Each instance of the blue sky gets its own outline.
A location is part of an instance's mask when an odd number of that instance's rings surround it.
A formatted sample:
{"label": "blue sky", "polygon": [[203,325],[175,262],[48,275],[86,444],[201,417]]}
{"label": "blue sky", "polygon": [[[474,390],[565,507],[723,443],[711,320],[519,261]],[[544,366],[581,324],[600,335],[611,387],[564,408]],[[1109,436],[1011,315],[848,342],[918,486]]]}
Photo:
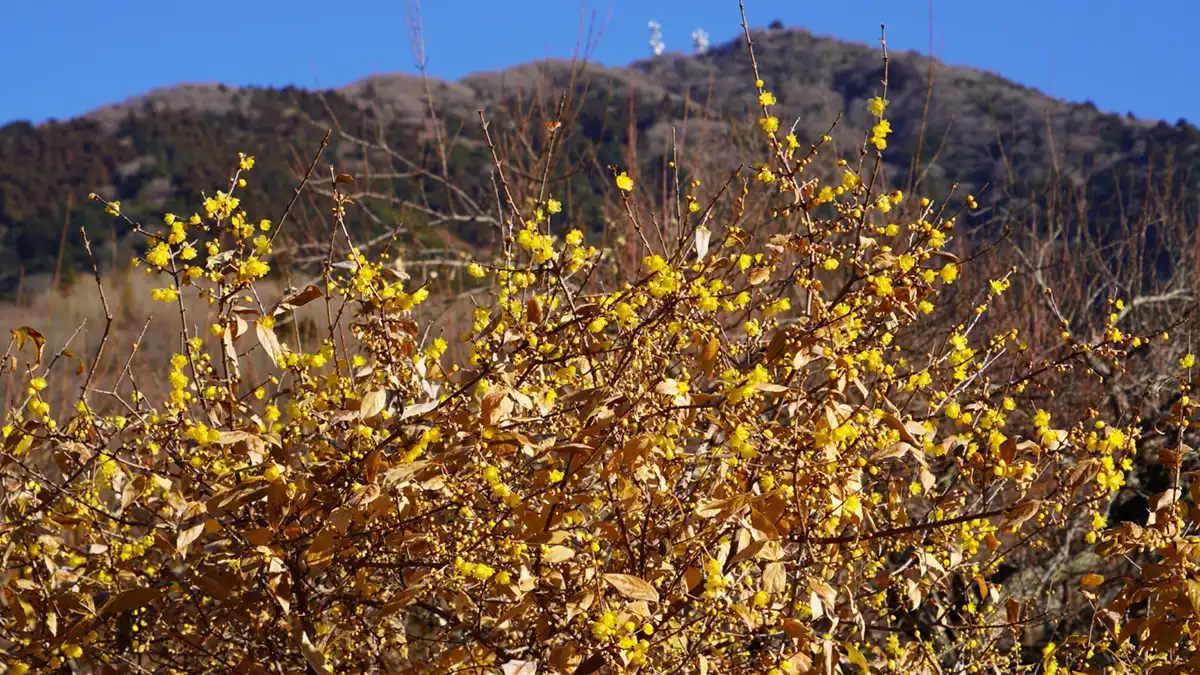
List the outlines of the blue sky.
{"label": "blue sky", "polygon": [[[236,85],[335,87],[374,73],[415,70],[403,0],[316,1],[312,0],[243,0],[231,3],[204,3],[175,0],[58,0],[52,2],[0,1],[0,41],[6,57],[0,65],[0,124],[19,119],[68,118],[155,88],[185,82],[221,82]],[[980,67],[1069,100],[1091,100],[1104,110],[1147,118],[1200,120],[1200,76],[1192,46],[1200,16],[1200,0],[935,0],[933,11],[934,53],[945,62]],[[668,51],[690,51],[692,29],[704,28],[716,44],[740,33],[737,0],[439,0],[421,2],[430,74],[450,80],[478,70],[493,70],[547,56],[570,57],[579,33],[581,13],[607,22],[594,56],[601,63],[620,66],[649,55],[647,21],[661,23]],[[887,24],[889,48],[929,50],[930,0],[746,0],[751,26],[765,26],[775,19],[819,33],[877,45],[880,23]]]}

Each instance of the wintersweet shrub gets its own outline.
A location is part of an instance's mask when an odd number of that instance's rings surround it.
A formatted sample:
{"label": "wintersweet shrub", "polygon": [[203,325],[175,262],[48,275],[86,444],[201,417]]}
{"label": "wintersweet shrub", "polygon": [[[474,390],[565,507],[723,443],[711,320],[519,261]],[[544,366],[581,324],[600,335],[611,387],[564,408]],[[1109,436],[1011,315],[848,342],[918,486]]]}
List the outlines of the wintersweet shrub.
{"label": "wintersweet shrub", "polygon": [[[644,258],[631,283],[608,288],[594,275],[599,254],[549,196],[524,209],[505,197],[509,235],[496,258],[469,267],[491,286],[455,359],[411,317],[431,292],[399,280],[355,248],[344,265],[326,264],[323,282],[274,299],[259,296],[254,284],[269,273],[275,226],[241,211],[237,195],[254,163],[243,156],[229,186],[190,217],[167,216],[139,264],[164,280],[154,297],[180,309],[181,347],[162,376],[169,394],[157,401],[128,386],[104,394],[85,384],[75,410],[51,410],[41,397],[42,345],[33,329],[16,330],[8,356],[27,358],[28,401],[9,411],[4,433],[0,536],[5,571],[0,646],[10,674],[63,668],[80,672],[713,673],[1181,672],[1195,667],[1196,545],[1182,519],[1195,515],[1179,486],[1153,500],[1151,523],[1108,529],[1105,509],[1136,455],[1137,424],[1102,422],[1095,409],[1054,420],[1035,401],[1086,377],[1084,358],[1115,362],[1147,337],[1121,335],[1112,318],[1102,342],[1065,342],[1053,360],[1029,358],[1016,330],[980,335],[979,322],[1010,282],[1002,277],[949,332],[932,336],[925,319],[969,265],[943,250],[958,217],[927,199],[879,189],[874,174],[843,163],[832,183],[803,173],[818,150],[779,130],[774,97],[759,80],[760,125],[770,153],[748,180],[706,193],[697,181],[685,186],[677,230],[656,237],[634,206],[638,187],[627,173],[614,174],[613,190],[642,240]],[[999,566],[1082,513],[1091,515],[1086,541],[1107,556],[1158,549],[1162,561],[1101,601],[1102,576],[1085,574],[1083,593],[1096,604],[1095,628],[1031,655],[1020,652],[1022,628],[1040,617],[1037,599],[1012,598],[997,577]],[[276,334],[275,323],[308,303],[329,303],[329,338],[309,352]],[[181,294],[199,294],[221,319],[197,330],[182,311]],[[870,106],[876,120],[863,148],[883,153],[890,127],[882,94]],[[276,369],[266,381],[250,381],[241,368],[251,348],[266,352]],[[785,222],[789,231],[762,238],[744,222]],[[745,212],[750,192],[770,195],[767,213]],[[339,229],[350,200],[339,190],[333,206]],[[1182,398],[1175,421],[1185,425],[1194,403]],[[347,333],[333,325],[343,309],[354,317]]]}

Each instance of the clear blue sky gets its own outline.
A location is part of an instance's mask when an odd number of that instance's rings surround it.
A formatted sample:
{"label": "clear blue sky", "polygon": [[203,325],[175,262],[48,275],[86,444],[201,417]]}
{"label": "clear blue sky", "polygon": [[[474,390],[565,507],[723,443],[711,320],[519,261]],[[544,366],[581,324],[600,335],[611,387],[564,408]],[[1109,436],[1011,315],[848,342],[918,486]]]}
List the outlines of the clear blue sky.
{"label": "clear blue sky", "polygon": [[[221,3],[157,0],[56,1],[0,0],[0,42],[6,55],[0,66],[0,124],[19,119],[68,118],[155,88],[185,82],[222,82],[233,85],[337,87],[372,73],[414,70],[403,0],[243,0]],[[1196,64],[1196,26],[1200,24],[1200,0],[934,0],[934,53],[948,63],[981,67],[1071,101],[1091,100],[1104,110],[1147,118],[1200,120],[1200,69]],[[493,70],[547,56],[570,57],[579,31],[581,10],[608,21],[595,56],[601,63],[620,66],[649,55],[647,20],[661,23],[668,51],[689,51],[693,28],[706,29],[715,45],[740,33],[737,0],[584,0],[454,0],[423,0],[422,11],[430,74],[453,79],[478,70]],[[751,26],[765,26],[775,19],[819,33],[877,44],[880,23],[887,23],[890,48],[929,50],[929,0],[746,0]]]}

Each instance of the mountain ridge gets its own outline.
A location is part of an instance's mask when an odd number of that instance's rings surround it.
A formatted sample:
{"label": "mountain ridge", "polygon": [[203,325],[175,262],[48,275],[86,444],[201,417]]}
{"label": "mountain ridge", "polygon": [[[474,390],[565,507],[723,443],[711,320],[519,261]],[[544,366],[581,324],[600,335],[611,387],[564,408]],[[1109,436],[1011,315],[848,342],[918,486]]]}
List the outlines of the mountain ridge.
{"label": "mountain ridge", "polygon": [[[404,73],[375,74],[334,89],[238,87],[214,83],[191,83],[153,90],[64,121],[8,123],[0,132],[0,263],[27,275],[45,272],[56,264],[59,242],[66,239],[65,264],[79,267],[83,243],[63,226],[68,213],[91,232],[112,229],[94,208],[80,208],[84,194],[94,191],[121,201],[133,217],[148,218],[165,210],[193,211],[200,191],[220,187],[238,150],[258,155],[261,164],[253,178],[261,197],[247,205],[267,208],[291,198],[299,155],[310,155],[320,138],[315,122],[390,139],[407,155],[430,161],[427,86],[438,114],[463,145],[451,164],[464,181],[478,178],[489,162],[479,153],[478,110],[520,126],[510,109],[552,103],[564,88],[575,88],[582,137],[601,148],[586,177],[595,185],[604,180],[602,163],[619,164],[631,129],[639,157],[654,159],[685,118],[705,114],[727,126],[757,113],[757,89],[743,38],[715,45],[704,56],[669,53],[616,68],[589,62],[580,74],[564,59],[536,61],[499,70],[478,71],[453,82]],[[999,196],[1027,205],[1052,183],[1087,192],[1095,219],[1120,218],[1130,204],[1170,198],[1181,200],[1183,216],[1192,217],[1200,184],[1200,130],[1188,123],[1132,119],[1098,110],[1094,104],[1065,101],[987,71],[944,63],[912,51],[891,51],[888,62],[888,117],[894,127],[883,167],[890,181],[901,185],[919,176],[933,194],[946,194],[956,183],[965,194],[987,185]],[[872,123],[865,100],[882,92],[883,64],[879,47],[814,34],[800,27],[752,30],[760,75],[777,98],[784,128],[794,124],[802,142],[819,137],[842,115],[834,136],[838,152],[853,153]],[[746,160],[743,148],[721,141],[708,150],[712,161]],[[328,158],[336,164],[352,160],[347,146],[335,142]],[[12,285],[14,274],[0,274],[0,291]],[[1148,174],[1158,182],[1140,186],[1134,178]],[[283,143],[288,157],[271,159]],[[388,184],[387,189],[411,190],[411,185]]]}

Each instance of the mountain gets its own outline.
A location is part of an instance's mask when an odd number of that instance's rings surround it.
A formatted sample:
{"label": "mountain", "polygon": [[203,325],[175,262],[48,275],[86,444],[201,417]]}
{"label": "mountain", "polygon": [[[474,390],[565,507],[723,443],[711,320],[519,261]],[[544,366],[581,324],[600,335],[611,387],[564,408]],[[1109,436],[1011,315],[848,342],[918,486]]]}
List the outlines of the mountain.
{"label": "mountain", "polygon": [[[612,215],[577,186],[609,181],[608,165],[628,166],[630,138],[645,178],[662,179],[662,159],[671,137],[708,135],[685,146],[688,162],[746,161],[738,130],[757,113],[753,70],[741,38],[697,56],[667,54],[616,69],[589,64],[581,71],[568,61],[544,61],[444,82],[403,74],[377,75],[335,90],[234,88],[218,84],[189,84],[154,91],[64,122],[12,123],[0,128],[0,292],[11,292],[21,279],[62,268],[68,274],[86,265],[79,230],[84,225],[105,262],[138,245],[125,228],[85,198],[90,191],[121,201],[123,211],[133,219],[156,223],[164,211],[188,215],[199,208],[199,194],[226,186],[238,151],[257,156],[244,204],[253,217],[279,218],[329,126],[335,129],[324,159],[356,175],[355,186],[371,213],[361,227],[384,232],[400,224],[419,246],[487,244],[492,236],[485,214],[495,212],[489,153],[477,112],[485,110],[494,139],[519,158],[508,167],[511,181],[537,182],[542,169],[533,158],[550,138],[533,120],[554,118],[562,91],[569,92],[570,124],[556,138],[564,164],[554,166],[555,189],[572,194],[575,218],[596,229]],[[887,63],[888,113],[893,129],[883,168],[890,184],[903,188],[919,178],[922,194],[944,195],[958,182],[961,196],[987,185],[992,215],[1019,222],[1056,194],[1069,193],[1084,208],[1073,216],[1090,227],[1121,228],[1148,208],[1195,224],[1200,183],[1200,130],[1182,120],[1175,124],[1104,113],[1091,104],[1061,101],[978,69],[950,66],[911,52],[891,52]],[[760,75],[780,101],[781,118],[804,142],[822,136],[839,113],[844,113],[832,135],[840,155],[853,157],[872,123],[865,102],[880,92],[885,68],[880,49],[775,26],[752,32]],[[290,215],[300,239],[319,236],[328,204],[305,196]],[[445,170],[462,192],[446,188],[435,141],[441,136],[449,146]],[[442,127],[429,122],[429,96]],[[312,185],[327,185],[328,175],[318,175]],[[446,224],[431,234],[421,226]],[[373,144],[366,151],[353,137]]]}

